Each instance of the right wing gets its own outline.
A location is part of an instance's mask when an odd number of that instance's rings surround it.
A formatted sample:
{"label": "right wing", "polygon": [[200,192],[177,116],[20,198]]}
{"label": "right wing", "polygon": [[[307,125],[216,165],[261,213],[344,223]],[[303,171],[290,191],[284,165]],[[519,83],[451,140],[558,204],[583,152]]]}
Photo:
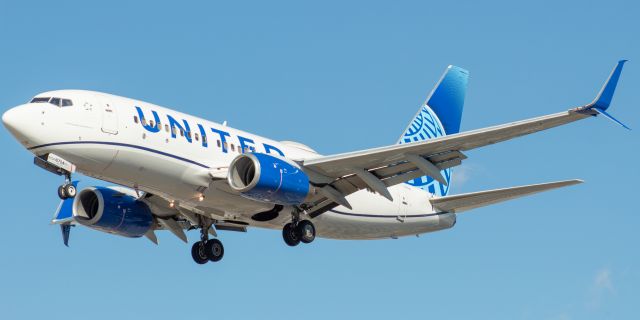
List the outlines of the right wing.
{"label": "right wing", "polygon": [[530,119],[441,137],[425,141],[377,148],[303,160],[301,164],[313,183],[319,186],[320,196],[307,206],[306,211],[314,217],[338,205],[351,206],[344,197],[364,188],[373,190],[391,200],[391,195],[386,188],[422,176],[427,175],[443,183],[449,180],[441,175],[441,170],[459,165],[466,157],[462,152],[566,124],[601,114],[621,124],[606,112],[609,106],[625,60],[621,60],[615,67],[594,101],[584,106],[553,114]]}

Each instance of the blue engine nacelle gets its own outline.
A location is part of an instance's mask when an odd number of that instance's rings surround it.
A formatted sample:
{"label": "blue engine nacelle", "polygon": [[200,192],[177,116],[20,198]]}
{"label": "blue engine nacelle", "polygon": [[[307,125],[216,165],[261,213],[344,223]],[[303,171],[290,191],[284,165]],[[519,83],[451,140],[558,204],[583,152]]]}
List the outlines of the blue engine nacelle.
{"label": "blue engine nacelle", "polygon": [[308,177],[299,166],[292,162],[266,154],[256,153],[249,153],[237,156],[232,162],[229,167],[228,182],[232,189],[241,193],[244,197],[259,201],[284,205],[298,205],[304,202],[305,198],[310,194],[311,189]]}
{"label": "blue engine nacelle", "polygon": [[119,235],[127,237],[141,237],[152,227],[153,221],[151,211],[147,205],[130,195],[111,188],[99,187],[89,187],[84,189],[75,197],[73,205],[72,212],[75,221],[85,226],[105,232]]}

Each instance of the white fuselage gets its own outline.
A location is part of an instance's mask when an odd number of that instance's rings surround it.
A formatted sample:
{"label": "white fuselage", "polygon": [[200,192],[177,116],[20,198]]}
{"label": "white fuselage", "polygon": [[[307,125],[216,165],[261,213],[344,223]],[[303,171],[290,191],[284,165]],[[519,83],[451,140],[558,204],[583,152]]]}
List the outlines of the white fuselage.
{"label": "white fuselage", "polygon": [[[244,222],[252,226],[279,229],[291,219],[290,208],[284,209],[276,219],[265,222],[251,220],[252,215],[273,208],[273,204],[256,201],[244,197],[230,189],[225,179],[216,180],[209,186],[211,172],[225,172],[231,162],[239,153],[252,151],[280,155],[295,161],[317,157],[317,153],[305,146],[294,142],[279,142],[145,102],[97,92],[72,90],[61,90],[39,94],[38,97],[58,97],[71,100],[74,105],[61,107],[46,103],[28,103],[7,111],[3,117],[5,124],[22,145],[37,156],[53,153],[73,163],[79,172],[89,176],[172,199],[182,207],[202,213],[214,219]],[[430,193],[406,184],[402,184],[389,188],[394,202],[367,190],[362,190],[347,197],[352,209],[339,206],[313,219],[319,237],[342,239],[373,239],[412,235],[449,228],[455,224],[455,213],[435,213],[429,201]],[[154,214],[163,215],[161,209]]]}

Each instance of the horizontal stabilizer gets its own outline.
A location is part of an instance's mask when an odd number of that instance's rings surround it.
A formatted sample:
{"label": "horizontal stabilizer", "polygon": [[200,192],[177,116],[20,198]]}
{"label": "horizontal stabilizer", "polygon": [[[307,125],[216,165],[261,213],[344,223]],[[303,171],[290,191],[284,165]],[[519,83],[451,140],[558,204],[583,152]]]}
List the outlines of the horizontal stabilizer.
{"label": "horizontal stabilizer", "polygon": [[578,184],[584,182],[581,180],[568,180],[556,182],[546,183],[515,187],[483,191],[456,195],[433,198],[429,200],[435,208],[443,212],[453,212],[457,213],[472,209],[489,205],[529,195],[562,187]]}

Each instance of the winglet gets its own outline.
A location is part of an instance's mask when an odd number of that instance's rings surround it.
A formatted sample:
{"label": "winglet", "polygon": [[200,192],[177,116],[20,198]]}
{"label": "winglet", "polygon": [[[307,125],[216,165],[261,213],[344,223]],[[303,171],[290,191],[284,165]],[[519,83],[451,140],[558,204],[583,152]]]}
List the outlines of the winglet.
{"label": "winglet", "polygon": [[618,82],[619,78],[621,74],[624,63],[629,60],[620,60],[616,66],[611,73],[607,80],[594,100],[589,106],[593,108],[606,111],[610,104]]}
{"label": "winglet", "polygon": [[624,63],[629,60],[620,60],[612,71],[610,75],[605,83],[596,97],[587,107],[589,109],[593,109],[607,118],[627,129],[631,130],[630,128],[618,120],[608,113],[606,111],[609,107],[611,103],[617,84],[621,74]]}

